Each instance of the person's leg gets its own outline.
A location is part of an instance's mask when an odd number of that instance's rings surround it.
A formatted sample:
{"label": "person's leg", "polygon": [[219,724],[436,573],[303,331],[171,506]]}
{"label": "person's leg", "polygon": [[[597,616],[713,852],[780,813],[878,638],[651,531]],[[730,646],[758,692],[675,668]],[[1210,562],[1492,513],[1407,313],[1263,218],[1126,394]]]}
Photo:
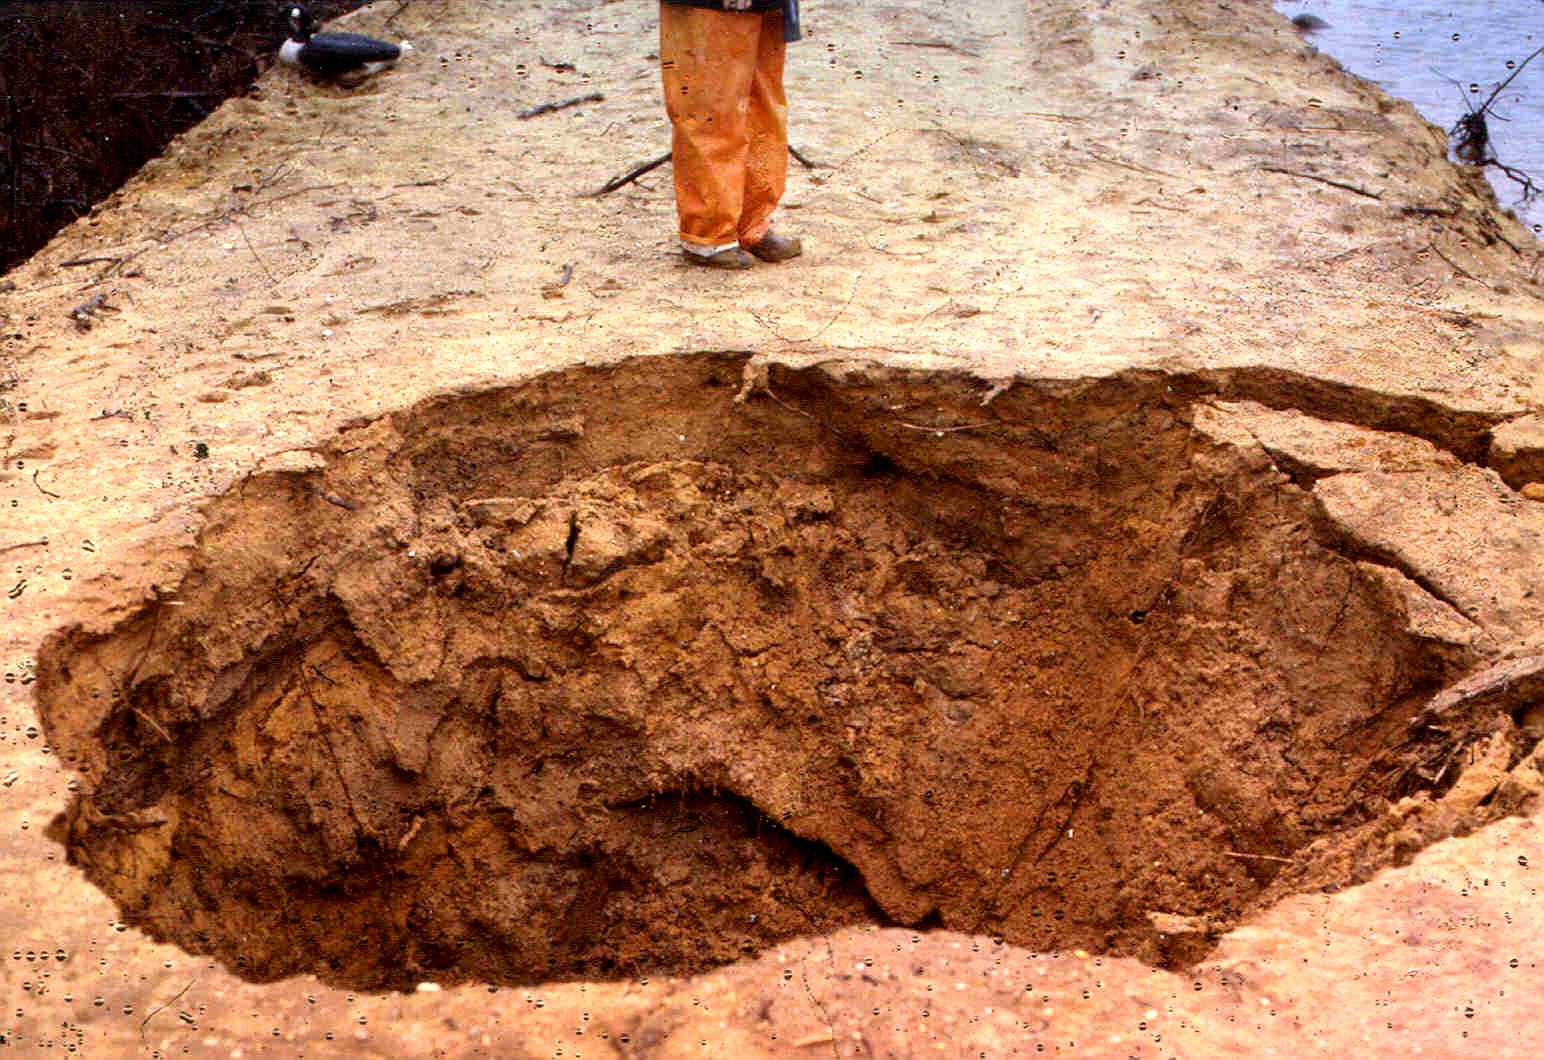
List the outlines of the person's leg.
{"label": "person's leg", "polygon": [[672,123],[672,153],[681,242],[687,249],[709,254],[736,247],[745,191],[745,163],[749,146],[746,101],[756,69],[757,46],[762,20],[760,15],[662,4],[660,57],[667,113]]}
{"label": "person's leg", "polygon": [[738,230],[741,245],[750,247],[762,242],[768,231],[773,213],[785,191],[788,162],[787,105],[783,82],[786,46],[783,37],[781,12],[762,17],[758,42],[755,72],[750,84],[748,112],[748,147],[743,201]]}

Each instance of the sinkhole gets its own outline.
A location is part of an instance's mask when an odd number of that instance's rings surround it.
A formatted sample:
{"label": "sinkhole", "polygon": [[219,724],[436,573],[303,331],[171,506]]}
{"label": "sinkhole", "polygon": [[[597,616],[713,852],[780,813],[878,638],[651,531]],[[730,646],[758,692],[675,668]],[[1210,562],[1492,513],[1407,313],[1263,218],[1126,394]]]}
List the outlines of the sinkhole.
{"label": "sinkhole", "polygon": [[1159,373],[996,386],[961,375],[849,366],[746,372],[746,357],[702,354],[565,370],[506,387],[444,396],[348,429],[318,450],[290,454],[212,502],[183,576],[109,629],[63,629],[43,649],[38,696],[50,739],[83,782],[52,832],[131,924],[260,981],[307,972],[348,988],[404,988],[425,979],[514,983],[701,971],[794,937],[866,922],[980,932],[1043,951],[1075,947],[1181,964],[1200,953],[1166,948],[1155,915],[1233,924],[1307,843],[1360,825],[1422,778],[1411,715],[1462,666],[1452,647],[1415,635],[1381,583],[1320,530],[1312,496],[1263,460],[1193,428],[1194,391]]}

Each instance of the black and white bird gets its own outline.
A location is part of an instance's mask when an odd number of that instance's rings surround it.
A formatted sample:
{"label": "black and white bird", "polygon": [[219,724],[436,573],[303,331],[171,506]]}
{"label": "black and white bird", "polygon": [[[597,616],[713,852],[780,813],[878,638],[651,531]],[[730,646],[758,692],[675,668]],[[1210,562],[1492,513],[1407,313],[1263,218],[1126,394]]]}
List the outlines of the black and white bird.
{"label": "black and white bird", "polygon": [[406,41],[396,44],[360,34],[341,32],[315,32],[316,20],[302,3],[284,5],[284,12],[291,28],[291,37],[280,47],[279,58],[285,63],[301,66],[319,76],[336,79],[347,84],[355,84],[367,77],[391,66],[413,47]]}

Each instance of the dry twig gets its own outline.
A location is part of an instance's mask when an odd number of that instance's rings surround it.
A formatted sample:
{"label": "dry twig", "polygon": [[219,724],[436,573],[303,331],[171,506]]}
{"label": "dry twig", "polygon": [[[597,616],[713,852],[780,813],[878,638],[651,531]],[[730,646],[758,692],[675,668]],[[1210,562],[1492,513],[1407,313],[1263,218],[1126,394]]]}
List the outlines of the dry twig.
{"label": "dry twig", "polygon": [[397,18],[401,16],[404,12],[415,0],[400,0],[399,4],[395,12],[385,20],[384,25],[390,28]]}
{"label": "dry twig", "polygon": [[1091,150],[1084,150],[1088,156],[1103,163],[1146,175],[1153,176],[1160,176],[1172,179],[1180,179],[1177,174],[1112,157],[1107,156]]}
{"label": "dry twig", "polygon": [[899,40],[889,42],[895,46],[912,47],[930,49],[949,50],[973,57],[979,57],[979,53],[962,47],[946,40],[937,39],[933,40]]}
{"label": "dry twig", "polygon": [[1491,285],[1480,279],[1459,265],[1446,255],[1433,241],[1427,247],[1432,251],[1460,275],[1489,289]]}
{"label": "dry twig", "polygon": [[1269,165],[1258,167],[1263,171],[1286,175],[1318,182],[1352,192],[1361,196],[1381,201],[1381,193],[1372,192],[1352,184],[1334,179],[1313,174]]}
{"label": "dry twig", "polygon": [[232,218],[244,242],[252,256],[267,277],[271,286],[277,286],[277,280],[258,254],[244,226],[237,219]]}
{"label": "dry twig", "polygon": [[788,147],[789,154],[797,161],[807,169],[831,168],[823,163],[812,162],[796,148],[791,143]]}
{"label": "dry twig", "polygon": [[548,102],[518,113],[517,118],[523,120],[590,102],[598,102],[604,99],[603,94],[597,92],[560,101]]}
{"label": "dry twig", "polygon": [[940,434],[982,429],[992,427],[1010,425],[1004,421],[989,421],[978,423],[935,427],[898,420],[896,422],[902,427],[916,431],[927,433]]}
{"label": "dry twig", "polygon": [[627,172],[611,179],[593,192],[585,193],[582,197],[598,198],[608,194],[635,180],[670,161],[672,156],[670,152],[666,153],[638,166]]}
{"label": "dry twig", "polygon": [[166,743],[171,744],[175,742],[169,733],[157,720],[141,709],[131,705],[130,710],[139,718],[150,726]]}
{"label": "dry twig", "polygon": [[145,1028],[153,1017],[180,999],[197,981],[197,976],[164,1003],[151,1010],[142,1021],[138,1028],[143,1042]]}
{"label": "dry twig", "polygon": [[44,495],[50,498],[57,499],[62,499],[62,495],[56,493],[48,489],[42,485],[39,479],[40,469],[35,469],[32,476],[32,480],[36,488]]}

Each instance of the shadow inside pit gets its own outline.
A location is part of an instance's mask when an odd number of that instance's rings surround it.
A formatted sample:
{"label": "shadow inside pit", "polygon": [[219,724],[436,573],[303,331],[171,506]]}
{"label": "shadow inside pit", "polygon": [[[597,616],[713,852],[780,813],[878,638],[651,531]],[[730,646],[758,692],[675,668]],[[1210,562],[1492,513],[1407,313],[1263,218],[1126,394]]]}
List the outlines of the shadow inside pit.
{"label": "shadow inside pit", "polygon": [[309,972],[348,988],[408,988],[422,980],[510,983],[700,972],[791,938],[860,923],[949,927],[1044,950],[1079,947],[1172,964],[1189,962],[1269,889],[1299,850],[1367,823],[1453,746],[1449,736],[1409,728],[1415,710],[1471,661],[1459,648],[1414,635],[1387,591],[1391,573],[1320,539],[1310,494],[1257,456],[1200,435],[1184,388],[1157,374],[996,390],[966,377],[889,371],[775,371],[740,390],[744,357],[700,355],[565,371],[499,390],[434,400],[346,431],[308,468],[258,474],[215,502],[182,583],[103,634],[63,629],[42,650],[37,695],[50,740],[84,784],[53,834],[131,923],[260,981]]}

